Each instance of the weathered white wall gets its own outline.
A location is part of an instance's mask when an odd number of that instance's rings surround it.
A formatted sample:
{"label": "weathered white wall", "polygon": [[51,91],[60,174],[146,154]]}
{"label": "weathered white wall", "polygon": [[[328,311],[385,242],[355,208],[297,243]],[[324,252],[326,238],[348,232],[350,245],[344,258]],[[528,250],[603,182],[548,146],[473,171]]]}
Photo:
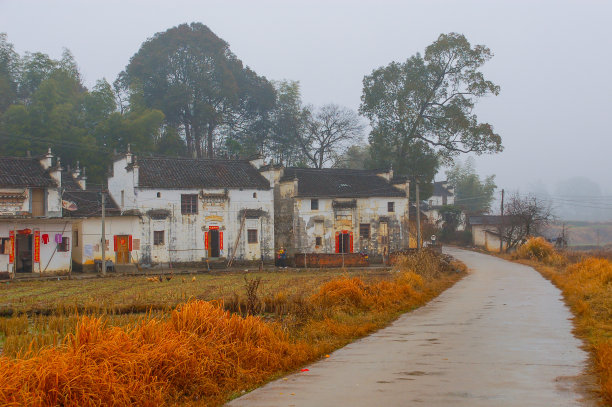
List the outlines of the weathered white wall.
{"label": "weathered white wall", "polygon": [[[108,178],[108,186],[110,194],[122,211],[129,210],[137,208],[136,195],[137,191],[135,187],[137,184],[138,170],[127,171],[126,168],[129,163],[127,159],[131,160],[131,158],[126,158],[125,156],[113,162],[113,176]],[[124,201],[122,207],[121,195],[121,191],[124,191]]]}
{"label": "weathered white wall", "polygon": [[[336,232],[349,231],[353,233],[353,251],[357,252],[362,250],[371,254],[382,254],[386,249],[392,251],[408,247],[408,199],[401,197],[376,197],[372,198],[356,198],[356,208],[332,208],[333,198],[319,198],[319,210],[311,210],[311,199],[305,198],[293,198],[294,204],[293,226],[295,239],[293,243],[293,252],[310,252],[335,253]],[[360,224],[370,224],[370,239],[364,239],[360,238]],[[389,238],[386,244],[383,240],[384,228],[381,224],[381,219],[387,225],[386,234]],[[317,236],[322,236],[322,245],[318,247],[315,245]],[[394,212],[388,212],[388,202],[394,202]],[[338,201],[351,201],[351,199],[334,199]]]}
{"label": "weathered white wall", "polygon": [[[472,234],[473,244],[476,246],[481,247],[489,251],[499,251],[499,243],[500,245],[499,236],[495,234],[498,233],[498,228],[493,225],[472,225]],[[504,242],[504,248],[507,246]]]}
{"label": "weathered white wall", "polygon": [[[266,258],[272,258],[274,254],[274,207],[272,190],[238,189],[225,190],[221,189],[173,189],[139,188],[137,184],[137,171],[125,171],[128,159],[121,159],[114,162],[113,175],[108,182],[110,195],[121,206],[121,191],[124,191],[124,203],[122,210],[138,209],[142,216],[139,225],[139,234],[141,238],[141,247],[139,258],[143,263],[198,262],[208,257],[208,251],[205,247],[205,234],[211,226],[218,227],[223,234],[223,240],[220,257],[229,257],[230,251],[233,250],[239,233],[242,211],[246,209],[262,209],[263,215],[254,224],[252,219],[248,220],[250,226],[244,225],[236,250],[236,259],[259,259],[262,254]],[[181,194],[191,194],[198,195],[198,214],[181,214]],[[246,231],[248,227],[258,228],[258,243],[248,244]],[[200,192],[206,194],[227,194],[227,200],[212,200],[201,197]],[[170,213],[165,219],[156,219],[148,214],[152,210],[164,210]],[[163,245],[154,245],[154,231],[165,231]]]}
{"label": "weathered white wall", "polygon": [[[33,272],[45,271],[45,267],[47,273],[51,272],[68,271],[70,264],[71,250],[64,252],[58,252],[56,249],[57,245],[54,239],[56,234],[62,234],[63,237],[68,237],[72,240],[72,228],[70,220],[59,220],[55,222],[43,221],[38,221],[35,219],[21,219],[8,222],[0,222],[0,237],[4,237],[8,238],[10,230],[15,230],[31,229],[32,231],[40,230],[41,239],[40,244],[40,264],[33,264]],[[12,264],[9,268],[9,255],[0,254],[0,271],[13,271]],[[44,245],[42,237],[43,234],[49,234],[49,242]],[[34,251],[34,243],[32,243],[32,254]],[[73,242],[70,242],[71,247]]]}
{"label": "weathered white wall", "polygon": [[[102,260],[101,245],[101,217],[94,217],[96,218],[80,219],[75,221],[73,225],[73,231],[78,230],[79,239],[78,246],[75,246],[74,238],[72,243],[73,249],[73,261],[81,265],[90,265],[94,264],[94,260]],[[140,256],[140,250],[136,250],[140,243],[136,241],[141,239],[141,230],[140,219],[136,216],[114,216],[105,218],[105,237],[108,243],[105,255],[106,259],[116,262],[116,253],[114,250],[114,236],[125,235],[131,235],[133,242],[133,249],[130,254],[132,263],[137,263]]]}

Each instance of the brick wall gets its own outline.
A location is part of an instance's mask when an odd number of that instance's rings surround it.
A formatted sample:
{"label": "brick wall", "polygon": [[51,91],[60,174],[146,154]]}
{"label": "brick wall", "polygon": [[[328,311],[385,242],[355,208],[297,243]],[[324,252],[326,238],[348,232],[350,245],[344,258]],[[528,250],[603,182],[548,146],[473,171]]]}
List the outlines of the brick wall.
{"label": "brick wall", "polygon": [[[308,253],[307,254],[301,253],[296,253],[294,256],[295,267],[343,267],[343,254]],[[359,253],[348,253],[344,255],[344,267],[367,267],[369,264],[367,259]]]}

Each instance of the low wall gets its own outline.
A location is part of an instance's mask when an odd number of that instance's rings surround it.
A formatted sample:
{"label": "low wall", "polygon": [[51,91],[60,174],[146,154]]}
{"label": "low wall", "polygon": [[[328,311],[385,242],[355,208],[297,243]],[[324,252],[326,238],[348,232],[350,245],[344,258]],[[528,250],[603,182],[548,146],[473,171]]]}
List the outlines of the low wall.
{"label": "low wall", "polygon": [[296,253],[294,256],[294,262],[296,267],[322,267],[326,268],[337,267],[366,267],[370,265],[367,258],[358,253],[336,254],[310,253]]}

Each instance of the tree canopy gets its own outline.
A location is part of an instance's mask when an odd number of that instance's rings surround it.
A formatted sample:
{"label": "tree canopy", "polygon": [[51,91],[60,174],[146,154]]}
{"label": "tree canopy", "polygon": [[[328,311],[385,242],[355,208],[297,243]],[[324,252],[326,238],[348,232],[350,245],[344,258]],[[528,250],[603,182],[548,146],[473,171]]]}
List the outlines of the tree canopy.
{"label": "tree canopy", "polygon": [[126,69],[121,75],[121,82],[133,98],[139,98],[145,107],[163,111],[166,125],[185,138],[188,153],[197,157],[213,157],[215,148],[222,140],[238,136],[244,144],[259,144],[257,138],[265,137],[266,131],[264,122],[275,103],[275,92],[271,83],[247,67],[231,52],[227,43],[217,36],[206,26],[200,23],[180,25],[157,34],[142,44],[139,50],[131,59]]}
{"label": "tree canopy", "polygon": [[476,215],[489,213],[491,209],[491,205],[494,200],[494,193],[496,186],[494,181],[495,175],[488,176],[483,181],[475,171],[473,159],[469,158],[464,163],[458,162],[446,172],[448,183],[454,188],[455,200],[455,205],[459,207],[468,215]]}
{"label": "tree canopy", "polygon": [[90,91],[84,86],[75,58],[69,50],[65,49],[60,60],[55,60],[40,52],[27,53],[23,56],[18,55],[8,41],[5,34],[0,34],[0,87],[8,90],[0,93],[0,155],[25,156],[29,150],[34,155],[45,153],[50,146],[67,166],[78,161],[87,166],[90,183],[102,183],[114,149],[125,149],[128,142],[137,145],[136,151],[157,151],[163,115],[160,111],[144,109],[126,110],[123,114],[117,111],[116,97],[112,87],[106,80],[99,80]]}
{"label": "tree canopy", "polygon": [[[379,164],[392,164],[395,170],[431,179],[438,167],[438,160],[447,163],[461,153],[472,152],[478,154],[499,152],[503,149],[500,136],[494,132],[492,125],[479,122],[473,110],[479,98],[499,94],[499,87],[485,78],[479,68],[492,57],[491,51],[483,45],[472,46],[461,33],[440,34],[436,41],[427,47],[423,56],[419,53],[402,62],[392,62],[388,65],[375,70],[364,78],[360,112],[370,120],[372,130],[369,139],[374,158]],[[423,159],[423,165],[416,168],[414,162]]]}

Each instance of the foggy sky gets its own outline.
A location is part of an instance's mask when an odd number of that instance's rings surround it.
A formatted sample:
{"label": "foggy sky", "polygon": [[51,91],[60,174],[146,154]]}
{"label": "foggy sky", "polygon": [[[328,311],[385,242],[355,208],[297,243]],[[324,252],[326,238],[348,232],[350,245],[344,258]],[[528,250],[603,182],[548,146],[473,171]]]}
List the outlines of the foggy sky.
{"label": "foggy sky", "polygon": [[609,79],[612,68],[612,1],[377,1],[187,1],[48,1],[0,0],[0,32],[6,32],[19,53],[41,51],[59,59],[63,46],[72,50],[88,88],[103,76],[111,83],[144,41],[155,33],[185,22],[202,22],[230,44],[230,48],[244,63],[271,80],[289,79],[300,81],[304,102],[317,105],[335,103],[355,109],[359,107],[363,76],[392,61],[403,61],[436,40],[439,33],[460,32],[473,44],[485,44],[496,55],[483,68],[488,78],[502,87],[500,96],[486,98],[477,105],[476,112],[481,120],[491,123],[502,137],[505,151],[493,156],[483,156],[476,159],[477,170],[483,175],[496,174],[498,187],[527,191],[534,185],[554,193],[557,184],[571,177],[586,177],[599,185],[602,194],[612,196],[610,153],[612,141],[609,118],[612,105],[612,83]]}

